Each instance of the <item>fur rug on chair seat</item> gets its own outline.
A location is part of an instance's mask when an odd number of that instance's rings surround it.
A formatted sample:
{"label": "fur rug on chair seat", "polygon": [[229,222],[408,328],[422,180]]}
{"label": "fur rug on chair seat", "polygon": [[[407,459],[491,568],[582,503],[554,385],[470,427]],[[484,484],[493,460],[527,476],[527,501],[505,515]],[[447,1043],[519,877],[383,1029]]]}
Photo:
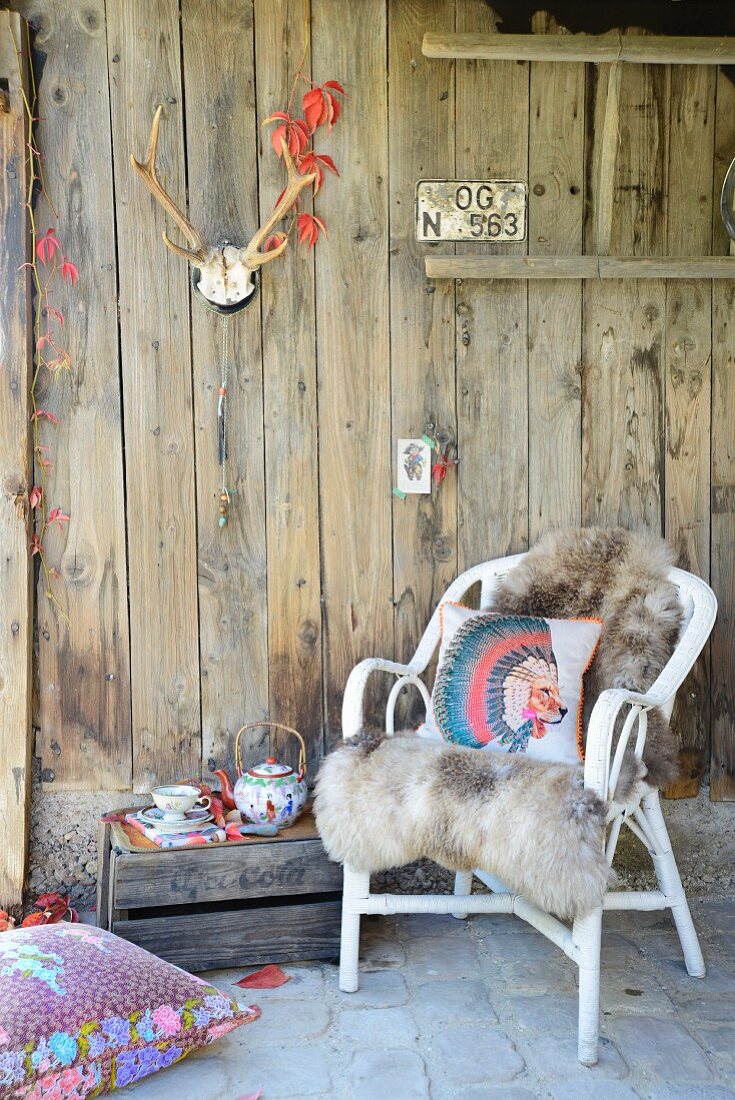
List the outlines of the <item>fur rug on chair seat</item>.
{"label": "fur rug on chair seat", "polygon": [[[592,527],[550,533],[541,539],[519,564],[502,579],[494,593],[490,609],[506,614],[566,618],[597,616],[604,621],[598,651],[585,680],[584,732],[594,703],[603,690],[618,687],[646,693],[673,653],[680,634],[682,614],[675,586],[668,580],[667,572],[674,563],[675,553],[665,541],[650,534]],[[666,716],[659,710],[649,711],[647,739],[643,757],[648,773],[645,780],[653,787],[665,787],[676,778],[679,770],[677,744]],[[627,766],[617,790],[622,797],[628,796],[624,786],[635,780],[635,768]],[[618,726],[618,734],[625,717],[622,713]]]}
{"label": "fur rug on chair seat", "polygon": [[317,778],[314,810],[318,829],[330,858],[361,871],[373,873],[428,858],[451,870],[467,871],[479,867],[497,877],[540,908],[567,920],[584,915],[601,903],[611,872],[602,852],[607,805],[591,791],[584,789],[582,768],[535,761],[521,754],[508,755],[420,740],[411,736],[388,738],[366,732],[340,746],[324,760]]}

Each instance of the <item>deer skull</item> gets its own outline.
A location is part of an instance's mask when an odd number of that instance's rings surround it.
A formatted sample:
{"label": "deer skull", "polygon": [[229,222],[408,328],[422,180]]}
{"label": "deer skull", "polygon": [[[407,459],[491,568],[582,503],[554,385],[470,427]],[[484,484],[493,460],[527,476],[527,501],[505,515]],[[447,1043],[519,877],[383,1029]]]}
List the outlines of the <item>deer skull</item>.
{"label": "deer skull", "polygon": [[167,247],[192,264],[195,269],[193,284],[211,306],[219,311],[227,312],[240,310],[250,301],[255,290],[257,270],[283,253],[289,243],[287,237],[271,250],[262,253],[261,248],[274,228],[296,202],[301,191],[315,180],[315,174],[299,175],[288,150],[286,143],[282,141],[282,151],[288,174],[287,185],[272,214],[256,232],[245,247],[236,247],[227,242],[217,247],[210,244],[179,209],[160,183],[156,171],[156,159],[160,121],[164,105],[159,105],[155,113],[145,160],[141,162],[131,155],[131,163],[155,198],[163,207],[187,239],[190,247],[186,248],[173,242],[164,230],[162,236]]}
{"label": "deer skull", "polygon": [[255,267],[246,267],[240,256],[241,250],[225,242],[221,247],[212,250],[212,256],[198,265],[198,281],[195,276],[195,286],[207,300],[221,306],[232,306],[248,300],[255,290]]}

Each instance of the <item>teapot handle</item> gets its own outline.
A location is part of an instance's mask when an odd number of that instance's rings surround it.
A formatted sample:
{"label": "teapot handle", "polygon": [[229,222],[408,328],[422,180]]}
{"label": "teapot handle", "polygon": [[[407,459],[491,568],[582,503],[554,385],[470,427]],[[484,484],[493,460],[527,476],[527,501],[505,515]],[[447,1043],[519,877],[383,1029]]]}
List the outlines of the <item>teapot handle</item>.
{"label": "teapot handle", "polygon": [[240,755],[240,740],[242,733],[250,729],[266,727],[278,729],[293,735],[299,740],[300,745],[297,781],[301,783],[306,773],[306,747],[303,737],[297,730],[280,723],[268,721],[261,721],[247,724],[241,727],[236,736],[235,757],[238,776],[242,775],[243,771]]}

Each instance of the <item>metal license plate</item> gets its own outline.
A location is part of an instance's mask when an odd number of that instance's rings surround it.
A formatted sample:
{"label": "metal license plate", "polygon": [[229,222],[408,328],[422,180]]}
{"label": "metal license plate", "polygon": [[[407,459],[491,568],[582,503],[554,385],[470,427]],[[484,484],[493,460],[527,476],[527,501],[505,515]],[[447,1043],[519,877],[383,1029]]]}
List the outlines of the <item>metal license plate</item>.
{"label": "metal license plate", "polygon": [[416,237],[419,242],[444,241],[470,241],[513,242],[526,240],[527,228],[527,183],[517,180],[455,181],[448,180],[420,180],[416,185]]}

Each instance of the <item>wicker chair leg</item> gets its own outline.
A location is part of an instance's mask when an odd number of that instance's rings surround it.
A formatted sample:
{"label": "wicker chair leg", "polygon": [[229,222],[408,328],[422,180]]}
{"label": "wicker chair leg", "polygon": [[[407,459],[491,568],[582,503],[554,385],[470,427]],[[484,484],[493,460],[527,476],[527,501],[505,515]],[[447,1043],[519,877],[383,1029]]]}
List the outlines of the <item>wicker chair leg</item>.
{"label": "wicker chair leg", "polygon": [[355,871],[345,863],[344,869],[339,982],[339,989],[344,992],[356,992],[359,987],[359,974],[358,970],[361,910],[360,901],[368,898],[370,878],[368,874]]}
{"label": "wicker chair leg", "polygon": [[598,1056],[600,968],[602,910],[601,906],[586,917],[575,921],[573,929],[573,938],[578,951],[579,979],[578,1058],[582,1064],[590,1066],[596,1064]]}
{"label": "wicker chair leg", "polygon": [[[473,876],[472,872],[457,872],[455,875],[454,892],[455,896],[466,896],[471,894]],[[468,913],[461,911],[452,912],[452,916],[458,919],[466,919]]]}
{"label": "wicker chair leg", "polygon": [[654,839],[656,847],[652,856],[659,886],[668,901],[679,937],[688,974],[694,977],[705,977],[706,970],[697,934],[695,929],[661,809],[658,791],[654,790],[643,796],[641,807]]}

